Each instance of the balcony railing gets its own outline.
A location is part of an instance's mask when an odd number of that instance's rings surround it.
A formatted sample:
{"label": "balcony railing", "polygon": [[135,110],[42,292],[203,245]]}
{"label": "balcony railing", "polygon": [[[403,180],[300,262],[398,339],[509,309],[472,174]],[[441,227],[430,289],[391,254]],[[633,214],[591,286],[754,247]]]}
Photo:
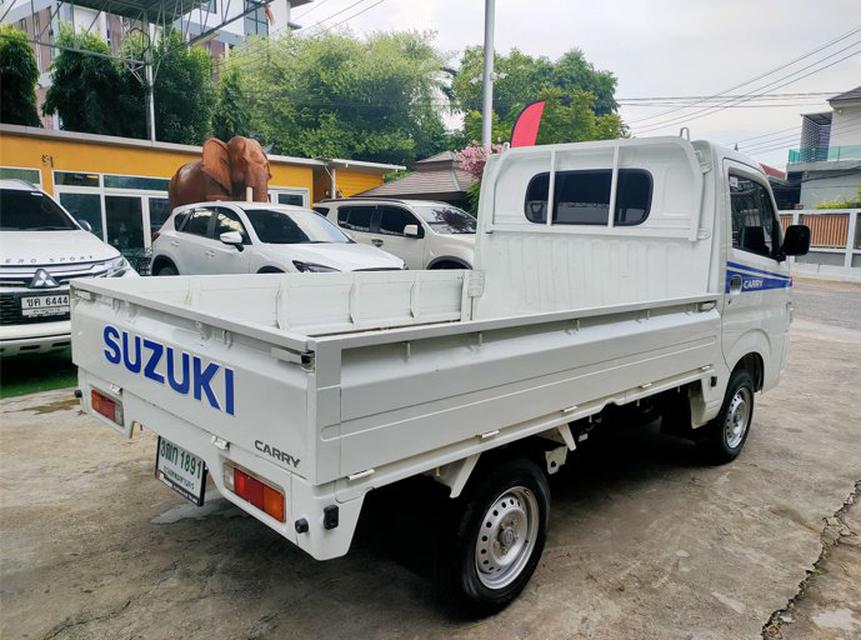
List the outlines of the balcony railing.
{"label": "balcony railing", "polygon": [[820,147],[793,149],[789,150],[788,164],[798,163],[825,161],[835,161],[851,159],[861,159],[861,145],[853,146]]}

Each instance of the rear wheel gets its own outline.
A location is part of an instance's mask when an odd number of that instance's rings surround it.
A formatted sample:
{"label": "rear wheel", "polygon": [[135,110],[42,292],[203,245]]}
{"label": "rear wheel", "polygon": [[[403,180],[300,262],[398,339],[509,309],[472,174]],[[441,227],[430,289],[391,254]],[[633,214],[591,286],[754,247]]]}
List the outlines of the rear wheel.
{"label": "rear wheel", "polygon": [[159,266],[155,274],[157,276],[174,276],[178,275],[178,270],[172,265],[168,264],[164,264]]}
{"label": "rear wheel", "polygon": [[730,377],[723,404],[719,413],[706,427],[707,431],[702,444],[711,460],[717,464],[727,463],[735,459],[740,453],[747,439],[753,418],[755,385],[752,377],[746,369],[737,369]]}
{"label": "rear wheel", "polygon": [[545,543],[549,513],[549,490],[543,471],[528,459],[518,459],[500,466],[467,490],[455,505],[454,530],[445,548],[440,569],[439,586],[449,598],[471,615],[489,615],[504,608],[514,600],[527,584],[538,563]]}

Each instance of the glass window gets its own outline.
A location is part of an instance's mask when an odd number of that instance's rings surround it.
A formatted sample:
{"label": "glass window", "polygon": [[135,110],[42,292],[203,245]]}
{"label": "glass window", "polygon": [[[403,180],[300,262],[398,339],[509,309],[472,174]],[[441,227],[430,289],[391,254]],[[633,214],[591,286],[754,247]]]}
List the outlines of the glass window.
{"label": "glass window", "polygon": [[107,241],[124,255],[136,270],[143,268],[149,262],[144,253],[143,207],[142,198],[133,196],[105,196],[105,204]]}
{"label": "glass window", "polygon": [[303,211],[291,211],[272,209],[245,209],[245,213],[261,242],[277,244],[338,243],[351,243],[352,241],[326,219],[309,210]]}
{"label": "glass window", "polygon": [[268,34],[268,21],[265,9],[258,0],[245,0],[245,6],[246,10],[255,9],[245,15],[244,23],[245,35],[266,37]]}
{"label": "glass window", "polygon": [[304,198],[301,194],[285,193],[277,193],[277,204],[283,204],[299,206],[304,206]]}
{"label": "glass window", "polygon": [[37,169],[26,169],[6,167],[0,167],[0,179],[16,179],[25,181],[36,186],[40,186],[40,171]]}
{"label": "glass window", "polygon": [[418,221],[412,214],[405,210],[398,207],[388,206],[379,206],[380,213],[379,232],[386,235],[404,235],[404,227],[408,225],[417,225],[421,233],[422,228]]}
{"label": "glass window", "polygon": [[67,214],[49,197],[41,192],[37,191],[10,189],[1,189],[0,194],[0,229],[7,231],[38,231],[73,230],[78,228]]}
{"label": "glass window", "polygon": [[729,179],[732,225],[732,242],[734,248],[764,256],[774,256],[773,248],[781,246],[780,225],[776,222],[774,209],[767,188],[758,182],[740,175],[731,173]]}
{"label": "glass window", "polygon": [[119,176],[105,175],[103,178],[105,188],[112,188],[135,189],[143,190],[164,191],[168,191],[169,179],[128,176]]}
{"label": "glass window", "polygon": [[370,232],[371,228],[371,221],[375,210],[375,206],[349,206],[340,208],[338,214],[338,222],[341,227],[358,231]]}
{"label": "glass window", "polygon": [[174,219],[174,226],[176,230],[181,231],[186,221],[189,216],[190,212],[189,210],[184,210],[176,215]]}
{"label": "glass window", "polygon": [[100,196],[96,194],[66,193],[60,193],[58,197],[61,205],[77,220],[86,220],[92,228],[94,234],[101,238],[103,234]]}
{"label": "glass window", "polygon": [[327,217],[329,212],[329,208],[321,206],[314,206],[313,209],[314,211],[324,217]]}
{"label": "glass window", "polygon": [[425,220],[435,232],[443,234],[472,234],[476,233],[477,220],[466,212],[456,207],[439,205],[430,205],[428,206],[414,206],[413,210]]}
{"label": "glass window", "polygon": [[217,5],[216,0],[204,0],[201,4],[201,10],[211,13],[217,13]]}
{"label": "glass window", "polygon": [[207,236],[209,223],[211,215],[211,211],[204,209],[196,209],[192,213],[181,231],[188,233],[203,236]]}
{"label": "glass window", "polygon": [[167,198],[148,197],[150,220],[150,232],[152,236],[161,228],[168,218],[170,214],[169,202]]}
{"label": "glass window", "polygon": [[233,231],[239,232],[242,237],[243,244],[250,244],[249,238],[244,226],[239,217],[234,211],[228,209],[220,208],[217,211],[215,225],[214,238],[219,239],[222,233]]}
{"label": "glass window", "polygon": [[[612,172],[609,168],[600,170],[560,171],[555,174],[554,202],[552,224],[607,225],[609,220],[609,208]],[[619,169],[614,225],[625,226],[641,224],[648,216],[651,202],[652,188],[651,176],[647,171],[632,169]],[[549,173],[545,172],[534,176],[528,185],[524,208],[527,219],[536,223],[545,223],[549,185]]]}
{"label": "glass window", "polygon": [[54,181],[55,185],[72,186],[99,187],[99,174],[92,174],[68,172],[54,171]]}

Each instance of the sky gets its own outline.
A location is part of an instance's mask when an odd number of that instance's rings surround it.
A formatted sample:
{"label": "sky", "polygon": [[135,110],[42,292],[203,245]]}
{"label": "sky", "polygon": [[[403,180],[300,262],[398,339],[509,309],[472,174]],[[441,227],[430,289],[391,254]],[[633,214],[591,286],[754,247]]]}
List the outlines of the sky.
{"label": "sky", "polygon": [[[556,58],[569,49],[579,47],[596,68],[612,71],[618,79],[617,98],[714,95],[799,57],[861,25],[861,0],[606,0],[583,2],[572,0],[496,1],[495,50],[503,54],[515,47],[531,55]],[[830,110],[824,97],[778,99],[766,108],[733,108],[693,120],[690,116],[704,105],[646,120],[672,107],[621,106],[621,115],[635,135],[676,135],[683,124],[690,127],[692,137],[732,145],[757,135],[779,132],[747,143],[749,153],[760,161],[783,169],[793,133],[779,131],[801,126],[800,114]],[[436,44],[456,63],[464,47],[483,43],[484,0],[382,0],[364,0],[322,24],[348,28],[358,35],[376,30],[435,30]],[[770,89],[777,92],[842,92],[861,84],[861,31],[775,74],[731,92],[735,94],[756,89],[796,70],[801,75],[856,52],[854,56],[784,87]],[[353,0],[318,0],[294,10],[293,19],[306,28],[357,2]],[[798,70],[834,52],[834,56],[805,71]],[[685,122],[662,123],[687,114]],[[663,125],[650,131],[641,130],[649,125]],[[769,149],[785,142],[785,149]]]}

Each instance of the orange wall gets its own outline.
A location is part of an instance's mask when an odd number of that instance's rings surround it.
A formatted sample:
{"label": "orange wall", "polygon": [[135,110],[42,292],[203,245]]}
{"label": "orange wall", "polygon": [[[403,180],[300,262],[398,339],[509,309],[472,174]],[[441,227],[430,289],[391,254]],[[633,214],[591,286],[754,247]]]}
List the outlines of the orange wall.
{"label": "orange wall", "polygon": [[[199,153],[143,147],[114,145],[84,140],[63,140],[8,133],[3,132],[0,136],[0,166],[41,169],[43,189],[53,194],[53,170],[116,174],[170,178],[182,164],[200,158]],[[304,188],[313,193],[314,182],[312,166],[296,165],[272,162],[271,166],[272,178],[269,185],[283,187]]]}

